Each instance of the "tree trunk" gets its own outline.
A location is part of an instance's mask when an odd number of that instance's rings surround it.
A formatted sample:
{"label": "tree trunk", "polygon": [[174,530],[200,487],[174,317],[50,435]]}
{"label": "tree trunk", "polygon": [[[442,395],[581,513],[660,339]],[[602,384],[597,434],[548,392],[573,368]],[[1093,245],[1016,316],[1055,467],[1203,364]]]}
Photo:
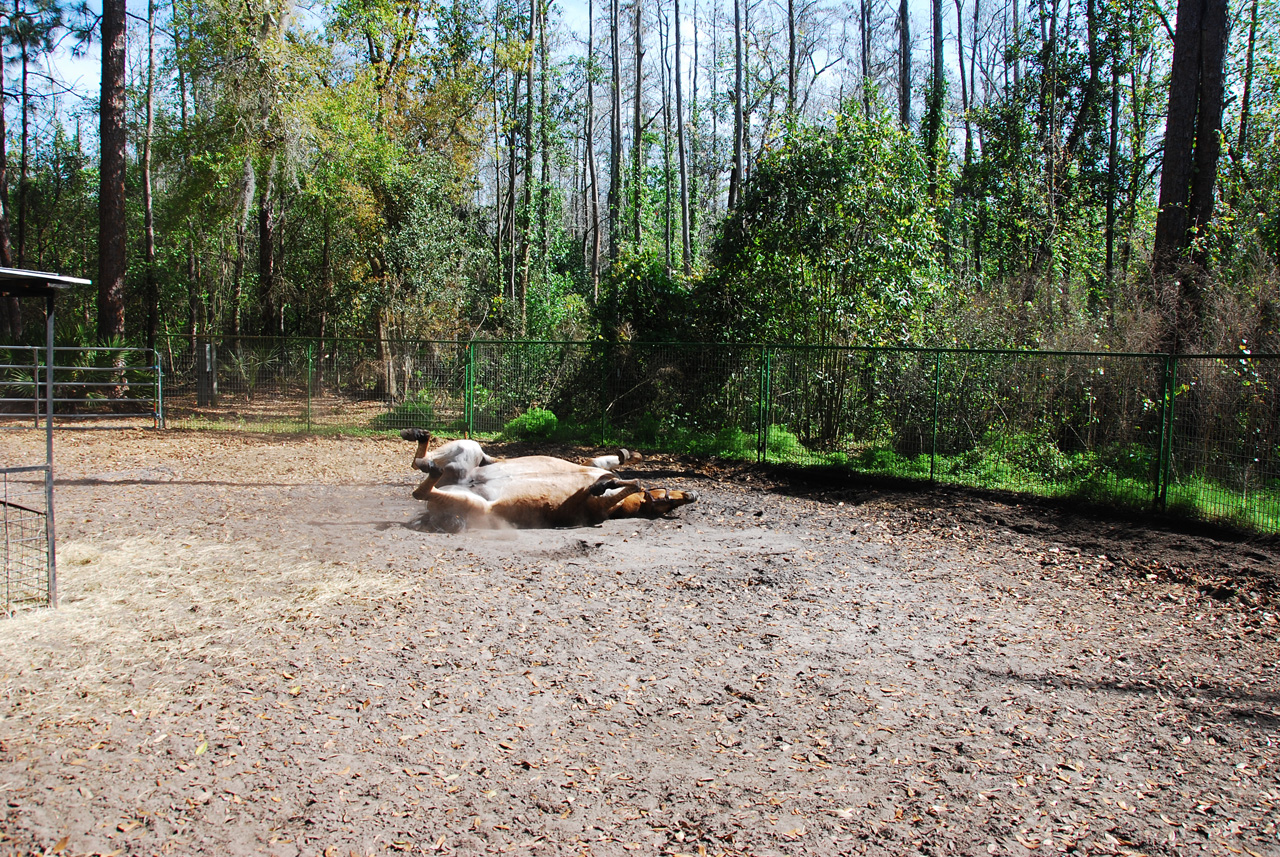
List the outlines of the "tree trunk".
{"label": "tree trunk", "polygon": [[1114,310],[1115,282],[1115,242],[1118,183],[1120,67],[1119,49],[1120,50],[1119,20],[1113,22],[1108,38],[1111,63],[1111,89],[1110,96],[1106,207],[1106,246],[1105,277],[1107,289],[1108,310]]}
{"label": "tree trunk", "polygon": [[191,346],[194,350],[202,319],[201,305],[197,261],[194,240],[194,224],[189,222],[188,227],[186,264],[188,285],[188,310],[187,335]]}
{"label": "tree trunk", "polygon": [[642,120],[643,40],[641,12],[642,8],[641,0],[634,0],[634,28],[635,50],[633,120],[633,150],[632,205],[633,237],[638,251],[641,245],[643,184],[643,159],[644,149],[642,141],[643,129]]}
{"label": "tree trunk", "polygon": [[751,23],[750,22],[751,0],[742,0],[742,27],[743,73],[741,92],[742,114],[742,162],[740,196],[744,193],[750,177],[752,167],[751,156],[751,130],[752,114],[750,60]]}
{"label": "tree trunk", "polygon": [[698,106],[699,34],[697,0],[693,0],[691,19],[693,26],[693,49],[692,66],[690,72],[690,107],[687,134],[691,134],[688,143],[689,156],[688,207],[688,227],[691,252],[689,256],[692,265],[692,249],[697,239],[700,201],[699,145],[700,135],[698,131],[701,117]]}
{"label": "tree trunk", "polygon": [[1213,215],[1218,161],[1221,153],[1222,123],[1226,86],[1225,69],[1228,41],[1229,11],[1226,0],[1206,0],[1205,11],[1201,21],[1201,67],[1195,147],[1195,162],[1189,204],[1193,228],[1202,230],[1211,220]]}
{"label": "tree trunk", "polygon": [[680,216],[683,269],[686,278],[692,274],[692,257],[689,209],[688,169],[683,99],[681,56],[682,45],[681,28],[680,0],[674,0],[675,36],[675,87],[679,182],[680,180]]}
{"label": "tree trunk", "polygon": [[228,330],[232,339],[233,350],[239,350],[239,341],[243,327],[242,305],[244,289],[243,279],[244,275],[245,259],[247,251],[247,223],[242,219],[238,219],[236,226],[236,254],[232,264],[232,284],[231,315],[228,326]]}
{"label": "tree trunk", "polygon": [[1066,143],[1066,160],[1075,159],[1079,154],[1080,148],[1089,131],[1099,119],[1100,109],[1098,104],[1100,87],[1099,81],[1103,58],[1098,42],[1097,0],[1087,0],[1086,13],[1087,37],[1087,52],[1089,72],[1079,110]]}
{"label": "tree trunk", "polygon": [[940,164],[941,160],[941,132],[945,79],[942,37],[942,0],[931,0],[932,18],[932,70],[930,79],[928,104],[925,122],[925,136],[929,191],[930,197],[934,199],[938,198]]}
{"label": "tree trunk", "polygon": [[[1179,0],[1171,74],[1153,262],[1158,277],[1177,280],[1176,305],[1170,328],[1166,333],[1166,346],[1177,350],[1198,336],[1204,313],[1201,271],[1185,269],[1185,255],[1196,233],[1208,223],[1212,215],[1222,119],[1227,18],[1227,0]],[[1195,259],[1197,269],[1203,260]]]}
{"label": "tree trunk", "polygon": [[243,168],[240,206],[236,223],[236,254],[233,261],[232,276],[233,295],[232,300],[232,312],[230,320],[230,332],[233,339],[233,350],[239,351],[239,338],[243,332],[243,318],[242,307],[244,292],[244,272],[247,256],[248,232],[248,222],[256,192],[256,175],[251,157],[246,155]]}
{"label": "tree trunk", "polygon": [[147,310],[146,327],[146,347],[154,351],[158,326],[159,302],[155,268],[156,255],[151,172],[152,141],[154,130],[154,87],[155,65],[154,41],[155,31],[155,0],[148,0],[147,45],[148,58],[146,86],[145,130],[142,159],[144,222],[145,286],[145,297]]}
{"label": "tree trunk", "polygon": [[865,118],[869,119],[871,115],[871,65],[870,61],[871,41],[870,29],[871,25],[871,15],[870,0],[860,0],[860,22],[862,89],[862,98]]}
{"label": "tree trunk", "polygon": [[[966,139],[968,136],[969,119],[967,114],[970,108],[970,102],[965,70],[965,55],[963,37],[963,0],[954,0],[957,15],[956,36],[958,66],[961,89],[961,102],[962,112],[965,116],[966,130]],[[975,41],[977,33],[975,29]]]}
{"label": "tree trunk", "polygon": [[1240,122],[1236,148],[1242,158],[1248,154],[1249,150],[1248,135],[1254,67],[1255,46],[1258,16],[1258,0],[1252,0],[1250,22],[1247,40],[1246,55],[1243,90],[1240,112]]}
{"label": "tree trunk", "polygon": [[[7,138],[4,111],[5,106],[3,92],[0,90],[0,266],[14,268],[10,238],[10,210],[7,177]],[[0,336],[11,342],[18,343],[23,332],[20,301],[15,297],[6,297],[0,304]]]}
{"label": "tree trunk", "polygon": [[100,112],[99,275],[97,329],[99,340],[104,342],[124,335],[124,288],[127,246],[125,198],[125,160],[126,156],[125,83],[126,3],[122,0],[104,0],[102,20],[102,58]]}
{"label": "tree trunk", "polygon": [[588,0],[588,18],[587,99],[585,125],[585,152],[590,190],[589,239],[590,246],[589,269],[592,287],[592,300],[594,306],[599,300],[600,252],[601,243],[600,228],[600,205],[594,136],[594,0]]}
{"label": "tree trunk", "polygon": [[731,210],[739,202],[743,178],[743,53],[740,4],[748,0],[732,0],[734,7],[734,29],[735,75],[733,97],[734,121],[733,161],[730,175],[728,205]]}
{"label": "tree trunk", "polygon": [[787,70],[788,75],[787,82],[787,113],[788,117],[794,116],[796,107],[797,76],[797,55],[795,9],[795,0],[787,0],[788,63]]}
{"label": "tree trunk", "polygon": [[1018,0],[1012,0],[1012,30],[1009,54],[1012,58],[1014,89],[1019,90],[1021,81],[1021,57],[1020,14]]}
{"label": "tree trunk", "polygon": [[911,123],[911,55],[910,12],[908,0],[900,0],[898,24],[900,38],[899,49],[899,119],[904,128],[909,128]]}
{"label": "tree trunk", "polygon": [[262,335],[271,336],[280,334],[275,284],[274,247],[275,240],[274,197],[274,178],[276,163],[274,154],[266,168],[266,174],[260,184],[261,193],[258,205],[258,241],[259,295]]}
{"label": "tree trunk", "polygon": [[530,0],[528,30],[529,58],[525,68],[526,80],[526,90],[524,120],[524,157],[523,170],[524,176],[522,210],[520,220],[520,269],[518,303],[519,318],[518,323],[520,337],[527,336],[527,310],[530,274],[531,250],[532,187],[534,148],[534,118],[533,114],[535,47],[536,28],[539,0]]}
{"label": "tree trunk", "polygon": [[[28,202],[29,150],[30,98],[29,85],[29,72],[30,60],[25,30],[19,29],[18,34],[20,57],[20,165],[18,196],[18,218],[17,267],[27,268],[26,249],[26,227]],[[14,0],[15,17],[21,14],[21,0]],[[104,46],[106,42],[104,29]]]}
{"label": "tree trunk", "polygon": [[506,272],[506,296],[510,304],[506,314],[513,312],[517,301],[517,272],[519,239],[517,218],[516,189],[518,154],[518,141],[519,123],[516,118],[519,114],[519,87],[522,76],[513,70],[511,77],[511,98],[508,124],[507,168],[508,172],[507,193],[508,200],[507,211],[507,235],[508,239]]}
{"label": "tree trunk", "polygon": [[668,36],[669,22],[664,28],[664,18],[659,4],[658,13],[658,24],[660,44],[660,85],[663,125],[662,156],[663,160],[664,240],[665,263],[668,276],[674,268],[673,241],[673,224],[674,218],[672,184],[671,117],[669,91],[668,87],[671,74],[668,49]]}
{"label": "tree trunk", "polygon": [[548,77],[549,73],[549,61],[546,34],[546,17],[549,0],[536,0],[539,7],[538,34],[540,69],[540,110],[539,125],[541,154],[540,158],[541,176],[538,205],[540,264],[545,266],[549,253],[549,217],[551,176],[550,171],[551,152],[548,121],[549,109]]}
{"label": "tree trunk", "polygon": [[621,85],[620,62],[620,13],[619,0],[611,0],[610,16],[611,64],[611,111],[610,184],[607,201],[610,236],[609,258],[611,263],[618,259],[621,241],[622,170],[621,165]]}

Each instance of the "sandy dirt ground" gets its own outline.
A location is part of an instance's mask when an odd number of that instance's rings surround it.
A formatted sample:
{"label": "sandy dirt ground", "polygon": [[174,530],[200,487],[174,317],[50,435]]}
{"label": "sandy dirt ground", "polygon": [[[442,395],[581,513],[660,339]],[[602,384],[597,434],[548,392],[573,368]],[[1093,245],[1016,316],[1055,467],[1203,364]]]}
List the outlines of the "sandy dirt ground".
{"label": "sandy dirt ground", "polygon": [[[399,440],[116,431],[59,434],[57,458],[60,607],[0,619],[0,854],[276,855],[465,854],[1167,854],[1280,855],[1280,655],[1276,542],[970,492],[879,487],[827,475],[658,457],[629,470],[648,483],[698,489],[702,499],[667,519],[612,521],[594,528],[438,534],[421,530],[408,445]],[[42,435],[0,435],[0,461],[39,461]]]}

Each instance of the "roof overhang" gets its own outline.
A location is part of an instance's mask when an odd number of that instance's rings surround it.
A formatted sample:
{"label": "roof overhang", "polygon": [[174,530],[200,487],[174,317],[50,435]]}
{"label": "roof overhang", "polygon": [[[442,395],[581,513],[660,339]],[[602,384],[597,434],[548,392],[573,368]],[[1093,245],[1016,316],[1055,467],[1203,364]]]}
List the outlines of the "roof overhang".
{"label": "roof overhang", "polygon": [[92,282],[86,279],[44,272],[0,267],[0,297],[51,297],[75,285],[87,285]]}

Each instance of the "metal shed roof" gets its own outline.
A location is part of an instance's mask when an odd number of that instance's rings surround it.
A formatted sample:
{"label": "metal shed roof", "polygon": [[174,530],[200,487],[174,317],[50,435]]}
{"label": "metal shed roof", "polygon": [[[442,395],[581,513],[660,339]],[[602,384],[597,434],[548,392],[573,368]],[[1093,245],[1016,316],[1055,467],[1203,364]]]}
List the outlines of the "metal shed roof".
{"label": "metal shed roof", "polygon": [[0,267],[0,296],[10,297],[50,297],[74,285],[88,285],[91,281],[86,279],[45,272]]}

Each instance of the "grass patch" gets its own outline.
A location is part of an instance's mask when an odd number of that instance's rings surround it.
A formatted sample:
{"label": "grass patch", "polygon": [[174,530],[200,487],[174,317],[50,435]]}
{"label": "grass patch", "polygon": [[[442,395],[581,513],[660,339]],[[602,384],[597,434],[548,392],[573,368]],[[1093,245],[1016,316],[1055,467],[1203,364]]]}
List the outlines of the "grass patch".
{"label": "grass patch", "polygon": [[435,423],[436,416],[432,391],[428,389],[421,389],[394,406],[392,410],[381,413],[373,418],[372,427],[376,430],[397,430],[404,428],[431,426]]}

